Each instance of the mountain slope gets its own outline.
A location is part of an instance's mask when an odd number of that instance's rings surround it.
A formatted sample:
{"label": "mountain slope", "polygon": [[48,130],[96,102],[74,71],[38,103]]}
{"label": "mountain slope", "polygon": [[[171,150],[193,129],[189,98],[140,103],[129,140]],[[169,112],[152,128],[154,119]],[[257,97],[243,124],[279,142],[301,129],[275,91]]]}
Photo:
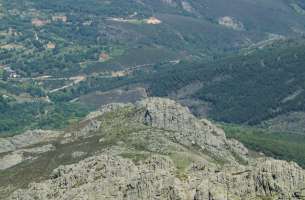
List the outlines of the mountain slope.
{"label": "mountain slope", "polygon": [[[103,72],[115,67],[110,65],[131,65],[130,59],[123,59],[131,50],[140,53],[139,49],[153,48],[157,52],[162,51],[164,56],[157,56],[156,62],[162,61],[183,56],[198,56],[202,58],[211,58],[216,54],[239,49],[269,38],[271,36],[280,36],[291,37],[304,34],[305,16],[299,13],[285,1],[277,1],[273,0],[261,1],[234,0],[228,5],[224,0],[202,2],[197,0],[187,1],[137,1],[133,0],[123,1],[98,1],[94,0],[86,1],[86,5],[83,0],[73,1],[68,0],[62,1],[42,1],[28,0],[1,2],[2,13],[1,22],[1,64],[10,66],[23,76],[37,76],[42,74],[57,76],[85,73],[91,70],[97,70],[97,65]],[[147,24],[145,20],[153,16],[157,17],[159,21],[155,26]],[[99,62],[99,56],[103,52],[110,56],[107,63]],[[135,63],[144,64],[135,56]],[[152,52],[147,52],[147,57],[155,55]],[[301,8],[301,3],[293,2]]]}
{"label": "mountain slope", "polygon": [[[149,85],[148,93],[152,95],[164,96],[194,82],[188,80],[206,78],[209,82],[209,77],[201,73],[200,77],[188,72],[190,66],[201,68],[198,63],[204,62],[206,66],[215,66],[213,62],[229,55],[235,54],[244,49],[252,51],[268,44],[276,43],[286,38],[300,38],[304,33],[304,2],[294,0],[280,1],[271,0],[265,1],[232,0],[229,6],[225,0],[212,1],[186,0],[158,0],[154,1],[140,0],[99,1],[95,0],[86,1],[82,0],[73,1],[69,0],[59,1],[16,0],[8,1],[0,0],[0,108],[2,112],[1,133],[18,133],[31,127],[42,128],[63,127],[63,117],[68,121],[77,120],[84,112],[79,113],[78,108],[86,112],[91,109],[83,105],[75,104],[73,102],[86,96],[101,92],[110,92],[118,87],[130,82],[145,86]],[[233,113],[230,118],[216,113],[212,113],[213,118],[226,121],[243,122],[247,121],[245,116],[239,118],[237,113]],[[185,77],[170,77],[165,73],[172,73],[172,70],[162,70],[167,67],[197,78]],[[161,70],[155,75],[148,74],[146,79],[139,77],[135,81],[133,75],[139,71],[143,72]],[[258,119],[250,119],[251,123],[267,118],[264,110]],[[164,86],[155,81],[159,76],[163,77]],[[206,101],[208,97],[196,94]],[[18,110],[23,118],[16,115]],[[59,114],[55,114],[59,110],[64,110]],[[121,79],[129,79],[121,83]],[[184,82],[176,82],[175,78]],[[53,121],[49,125],[45,121]],[[150,75],[155,79],[151,81]],[[175,85],[169,82],[175,81]],[[181,65],[176,64],[182,61]]]}
{"label": "mountain slope", "polygon": [[[204,114],[216,120],[233,123],[245,123],[255,125],[260,124],[266,120],[292,112],[298,111],[303,113],[304,109],[304,50],[304,40],[300,39],[298,40],[285,40],[261,46],[245,49],[238,55],[223,58],[214,62],[191,62],[183,61],[179,63],[171,64],[161,64],[143,69],[139,69],[129,76],[116,79],[107,79],[99,78],[89,79],[78,87],[71,91],[71,96],[69,97],[63,94],[54,94],[53,98],[62,101],[76,98],[83,93],[89,93],[95,90],[107,91],[119,87],[138,85],[145,87],[149,95],[156,96],[169,96],[172,98],[177,99],[189,106],[198,114]],[[205,108],[209,113],[202,113],[198,108]]]}
{"label": "mountain slope", "polygon": [[50,132],[36,131],[13,137],[1,139],[1,159],[0,184],[2,199],[106,199],[224,199],[228,198],[239,199],[303,199],[303,192],[305,176],[305,171],[295,164],[264,157],[256,157],[250,156],[248,150],[237,141],[226,139],[224,132],[206,120],[200,120],[196,118],[184,107],[171,100],[158,98],[149,98],[134,104],[110,104],[91,114],[80,123],[63,132]]}
{"label": "mountain slope", "polygon": [[[198,107],[208,107],[208,116],[216,120],[234,123],[260,124],[265,120],[288,113],[298,111],[304,111],[304,62],[304,49],[305,45],[303,40],[289,41],[285,40],[259,49],[250,49],[244,50],[241,54],[228,57],[212,63],[192,63],[184,62],[174,66],[162,66],[153,70],[144,78],[138,80],[138,82],[145,82],[151,95],[164,96],[170,96],[187,103],[187,100],[198,100],[203,102]],[[187,105],[192,106],[192,101]],[[140,76],[144,76],[140,72]],[[135,79],[137,82],[137,74]]]}
{"label": "mountain slope", "polygon": [[[302,1],[270,0],[265,1],[259,0],[250,1],[246,0],[232,0],[229,5],[226,0],[207,0],[203,1],[189,0],[182,0],[164,1],[160,0],[153,3],[149,3],[149,1],[144,1],[146,4],[152,4],[156,7],[159,2],[172,7],[179,8],[198,17],[203,18],[210,19],[211,22],[218,23],[220,18],[227,16],[234,20],[242,24],[242,30],[258,33],[271,33],[283,35],[289,35],[298,30],[304,30],[304,16],[301,11],[304,7],[304,3]],[[229,26],[230,23],[225,23],[223,24],[230,28],[234,28],[234,26]],[[158,12],[158,7],[155,12]]]}

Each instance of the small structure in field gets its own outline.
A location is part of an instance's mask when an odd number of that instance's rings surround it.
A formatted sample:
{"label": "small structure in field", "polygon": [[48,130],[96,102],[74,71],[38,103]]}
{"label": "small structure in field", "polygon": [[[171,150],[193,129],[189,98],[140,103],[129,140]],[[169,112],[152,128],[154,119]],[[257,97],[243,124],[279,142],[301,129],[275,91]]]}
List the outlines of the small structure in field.
{"label": "small structure in field", "polygon": [[148,24],[156,25],[161,23],[163,22],[155,17],[151,17],[147,19],[146,22]]}
{"label": "small structure in field", "polygon": [[45,26],[47,24],[51,22],[49,20],[45,20],[34,18],[36,19],[32,19],[32,25],[36,26],[37,27]]}
{"label": "small structure in field", "polygon": [[128,76],[130,72],[127,70],[123,70],[119,71],[112,71],[111,74],[112,77],[121,77]]}
{"label": "small structure in field", "polygon": [[53,42],[48,42],[48,44],[46,46],[47,49],[55,49],[56,48],[56,44],[52,43]]}
{"label": "small structure in field", "polygon": [[66,23],[68,21],[68,17],[65,15],[54,15],[56,16],[52,16],[52,21],[62,21],[60,22]]}
{"label": "small structure in field", "polygon": [[240,31],[244,30],[244,25],[239,21],[238,21],[232,17],[228,16],[225,16],[218,19],[219,26],[220,25],[221,25],[231,29]]}
{"label": "small structure in field", "polygon": [[3,70],[7,73],[7,77],[12,78],[16,78],[20,77],[15,70],[14,70],[9,67],[4,67]]}
{"label": "small structure in field", "polygon": [[99,57],[99,61],[102,62],[104,62],[110,59],[110,57],[107,53],[103,52],[102,52]]}

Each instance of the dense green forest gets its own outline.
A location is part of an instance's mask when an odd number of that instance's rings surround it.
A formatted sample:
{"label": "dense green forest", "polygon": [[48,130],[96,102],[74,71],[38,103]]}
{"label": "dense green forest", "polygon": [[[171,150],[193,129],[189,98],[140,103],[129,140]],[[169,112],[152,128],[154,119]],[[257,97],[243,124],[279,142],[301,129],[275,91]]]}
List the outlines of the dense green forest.
{"label": "dense green forest", "polygon": [[72,123],[84,117],[88,113],[89,107],[83,105],[75,103],[49,104],[39,101],[39,100],[31,102],[19,103],[12,103],[10,99],[6,99],[0,96],[0,132],[6,135],[10,135],[17,134],[27,129],[37,129],[35,128],[44,129],[60,129],[64,128],[68,126]]}
{"label": "dense green forest", "polygon": [[241,56],[226,60],[217,65],[218,74],[225,76],[224,80],[213,83],[207,87],[203,88],[195,95],[202,99],[213,102],[213,108],[212,117],[217,120],[239,123],[257,124],[266,119],[271,118],[277,115],[286,113],[291,111],[300,110],[304,111],[304,86],[305,64],[304,60],[305,52],[305,45],[300,41],[297,43],[287,44],[287,43],[275,45],[271,47],[246,56]]}

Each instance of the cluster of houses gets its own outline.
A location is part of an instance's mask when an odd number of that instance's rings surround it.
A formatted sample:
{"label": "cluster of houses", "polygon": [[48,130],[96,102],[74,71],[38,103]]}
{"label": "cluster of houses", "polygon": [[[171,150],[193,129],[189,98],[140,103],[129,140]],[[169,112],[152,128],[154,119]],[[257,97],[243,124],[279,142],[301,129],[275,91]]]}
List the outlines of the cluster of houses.
{"label": "cluster of houses", "polygon": [[19,78],[20,76],[16,71],[7,66],[1,66],[0,64],[0,68],[4,70],[6,73],[7,74],[6,77],[11,79],[14,78]]}
{"label": "cluster of houses", "polygon": [[99,61],[102,62],[104,62],[110,59],[110,58],[109,54],[108,54],[104,52],[102,52],[99,57]]}
{"label": "cluster of houses", "polygon": [[64,15],[54,15],[53,17],[52,15],[52,20],[48,19],[42,19],[36,18],[32,19],[32,25],[37,27],[41,27],[46,25],[52,22],[57,22],[59,21],[65,23],[68,21],[68,17]]}

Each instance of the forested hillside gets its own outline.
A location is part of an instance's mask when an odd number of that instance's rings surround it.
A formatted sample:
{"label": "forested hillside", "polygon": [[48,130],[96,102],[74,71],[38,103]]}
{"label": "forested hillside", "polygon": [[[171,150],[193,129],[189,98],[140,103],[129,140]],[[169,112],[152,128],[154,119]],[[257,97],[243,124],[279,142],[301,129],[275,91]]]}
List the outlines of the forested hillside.
{"label": "forested hillside", "polygon": [[60,101],[72,99],[83,93],[86,93],[96,89],[107,90],[128,84],[140,83],[144,85],[148,85],[147,89],[150,91],[150,95],[163,96],[170,95],[172,92],[198,81],[203,83],[202,87],[187,96],[190,98],[194,98],[209,102],[212,104],[210,115],[213,119],[227,122],[257,124],[264,120],[287,112],[299,110],[304,110],[304,78],[305,76],[304,59],[305,46],[303,40],[290,40],[271,45],[263,49],[255,51],[251,53],[245,51],[236,56],[230,56],[217,61],[204,63],[192,62],[183,62],[175,65],[162,63],[144,71],[139,70],[132,76],[114,79],[103,79],[95,78],[89,79],[67,93],[58,93],[52,97]]}
{"label": "forested hillside", "polygon": [[[185,86],[195,81],[199,81],[203,82],[203,87],[190,96],[211,103],[211,111],[208,115],[216,120],[237,123],[258,124],[267,119],[294,111],[304,111],[304,81],[305,65],[304,58],[305,46],[303,41],[299,40],[296,41],[287,41],[272,45],[268,47],[249,54],[243,54],[226,58],[222,60],[211,63],[194,65],[184,71],[183,75],[175,71],[167,74],[172,78],[161,77],[162,81],[154,81],[152,87],[154,92],[161,95],[168,94],[174,89],[179,89],[179,85]],[[164,90],[160,92],[160,88],[164,88]]]}
{"label": "forested hillside", "polygon": [[[1,132],[16,132],[35,127],[44,128],[43,120],[53,121],[47,127],[62,127],[62,119],[76,120],[92,109],[92,105],[84,104],[82,99],[90,97],[97,98],[97,93],[110,92],[118,88],[126,90],[136,87],[144,88],[149,96],[169,96],[184,100],[195,100],[201,103],[194,107],[206,107],[208,117],[221,121],[238,123],[257,124],[263,121],[291,111],[303,111],[302,63],[303,47],[302,37],[304,33],[305,17],[304,3],[296,0],[280,0],[256,1],[234,0],[229,5],[223,0],[208,0],[204,2],[197,0],[162,0],[150,1],[146,0],[90,1],[79,0],[75,1],[17,0],[8,1],[0,0],[0,70]],[[193,84],[198,85],[193,89],[189,90],[188,94],[180,95],[182,89]],[[65,111],[57,113],[58,108]]]}

